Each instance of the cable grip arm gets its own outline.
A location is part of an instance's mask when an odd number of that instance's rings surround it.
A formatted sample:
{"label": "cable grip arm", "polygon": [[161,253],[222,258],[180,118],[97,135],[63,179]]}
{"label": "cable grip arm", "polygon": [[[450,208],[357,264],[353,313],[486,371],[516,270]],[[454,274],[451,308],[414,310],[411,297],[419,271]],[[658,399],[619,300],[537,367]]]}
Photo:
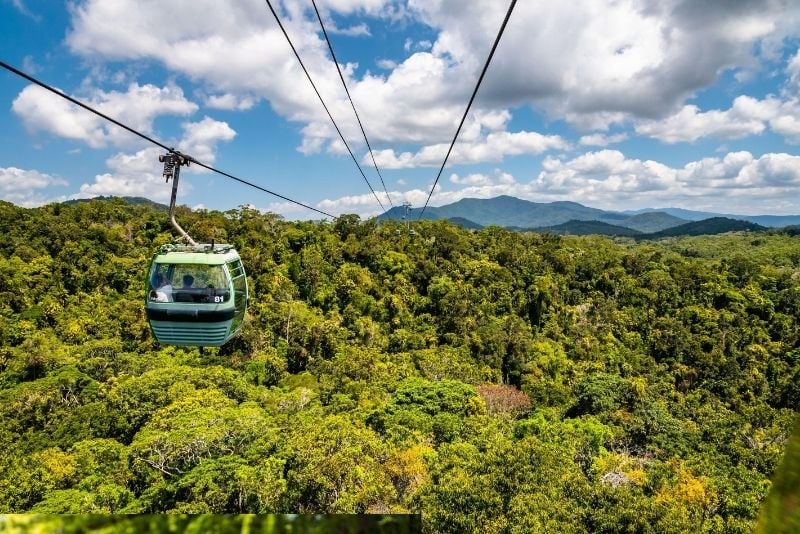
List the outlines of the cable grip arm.
{"label": "cable grip arm", "polygon": [[171,177],[173,181],[169,211],[170,223],[184,240],[193,247],[198,245],[189,235],[177,222],[175,218],[175,210],[180,171],[181,166],[185,165],[189,166],[190,158],[174,150],[170,150],[167,154],[159,155],[159,161],[164,164],[163,175],[168,183]]}

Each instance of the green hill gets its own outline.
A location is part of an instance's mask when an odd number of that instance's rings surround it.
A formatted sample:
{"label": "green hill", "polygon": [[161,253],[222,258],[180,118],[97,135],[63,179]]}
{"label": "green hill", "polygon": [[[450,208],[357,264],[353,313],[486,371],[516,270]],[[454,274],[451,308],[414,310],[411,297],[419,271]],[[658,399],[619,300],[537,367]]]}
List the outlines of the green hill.
{"label": "green hill", "polygon": [[625,219],[619,223],[619,225],[636,230],[642,233],[653,233],[684,224],[688,221],[662,212],[649,212],[635,215]]}
{"label": "green hill", "polygon": [[103,201],[112,202],[120,202],[132,205],[141,205],[146,206],[158,211],[168,211],[169,207],[170,206],[155,202],[147,198],[141,197],[126,197],[108,196],[100,196],[89,199],[78,199],[68,200],[62,203],[68,205],[90,202],[99,202]]}
{"label": "green hill", "polygon": [[791,225],[793,226],[788,226],[783,228],[777,231],[784,233],[788,235],[796,236],[800,235],[800,225]]}
{"label": "green hill", "polygon": [[673,227],[657,232],[640,236],[643,238],[654,238],[683,236],[712,235],[730,232],[738,232],[742,231],[755,232],[767,231],[766,227],[754,223],[722,217],[715,217],[707,219],[688,223]]}
{"label": "green hill", "polygon": [[597,221],[584,221],[572,220],[562,224],[534,229],[539,232],[546,232],[561,235],[596,235],[619,236],[630,236],[639,235],[641,232],[628,227],[614,225]]}
{"label": "green hill", "polygon": [[478,229],[482,228],[482,226],[470,220],[466,219],[462,217],[452,217],[447,220],[451,223],[466,229]]}

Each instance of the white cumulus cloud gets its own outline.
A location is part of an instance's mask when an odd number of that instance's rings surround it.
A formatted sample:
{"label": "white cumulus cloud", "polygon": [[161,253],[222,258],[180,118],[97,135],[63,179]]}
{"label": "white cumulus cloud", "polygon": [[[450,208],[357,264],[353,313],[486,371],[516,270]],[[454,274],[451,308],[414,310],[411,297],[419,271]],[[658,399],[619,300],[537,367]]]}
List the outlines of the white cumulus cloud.
{"label": "white cumulus cloud", "polygon": [[636,133],[658,139],[667,143],[692,142],[705,137],[714,137],[722,139],[738,139],[753,135],[759,135],[769,128],[786,139],[789,143],[796,143],[800,138],[800,122],[797,118],[800,113],[800,102],[796,99],[784,100],[771,96],[761,100],[745,95],[735,98],[731,107],[726,110],[700,111],[696,105],[687,105],[675,114],[661,120],[641,121],[636,126]]}
{"label": "white cumulus cloud", "polygon": [[[43,131],[62,137],[82,141],[94,148],[110,146],[129,146],[139,141],[138,137],[46,90],[34,85],[28,85],[14,100],[12,108],[30,132]],[[153,121],[157,116],[166,114],[189,115],[197,110],[197,105],[187,100],[178,86],[159,87],[132,83],[124,94],[116,91],[107,92],[97,89],[92,90],[86,97],[78,99],[102,113],[134,129],[146,134],[152,133]]]}
{"label": "white cumulus cloud", "polygon": [[547,158],[543,164],[543,169],[533,183],[537,194],[560,200],[575,200],[593,206],[610,209],[621,209],[625,207],[647,207],[671,205],[693,209],[707,209],[725,213],[777,213],[776,209],[785,212],[796,210],[797,186],[800,181],[800,157],[782,153],[765,154],[757,158],[747,151],[729,153],[722,157],[707,158],[689,163],[680,168],[673,168],[658,162],[627,158],[620,151],[605,150],[584,154],[571,160]]}
{"label": "white cumulus cloud", "polygon": [[679,112],[662,120],[642,122],[636,126],[637,133],[655,138],[668,143],[691,142],[701,138],[711,136],[726,139],[736,139],[762,133],[766,128],[766,121],[776,116],[780,108],[780,102],[774,99],[759,100],[746,96],[740,96],[735,99],[731,108],[727,110],[712,110],[703,112],[695,105],[684,106]]}
{"label": "white cumulus cloud", "polygon": [[201,162],[210,164],[214,162],[215,158],[217,144],[222,141],[226,142],[231,140],[236,136],[236,132],[225,122],[215,120],[209,117],[204,117],[200,122],[183,123],[184,135],[179,145],[183,147],[183,151]]}
{"label": "white cumulus cloud", "polygon": [[483,174],[478,173],[474,173],[460,178],[457,174],[452,174],[449,179],[450,182],[455,184],[470,185],[487,185],[492,183],[492,179],[488,176]]}
{"label": "white cumulus cloud", "polygon": [[[691,95],[713,84],[722,71],[755,68],[789,43],[783,37],[795,35],[800,13],[800,3],[787,0],[755,0],[744,2],[698,2],[694,0],[577,0],[559,3],[530,1],[518,3],[474,106],[477,113],[529,104],[553,118],[562,118],[580,128],[604,130],[612,124],[633,120],[651,120],[676,112]],[[300,122],[303,134],[302,153],[322,151],[337,137],[283,37],[263,4],[238,3],[231,5],[210,0],[165,3],[154,0],[79,0],[72,12],[72,28],[66,39],[71,50],[87,58],[154,60],[205,85],[212,93],[267,98],[274,110],[288,120]],[[439,1],[337,0],[325,4],[325,12],[406,21],[429,26],[436,37],[430,42],[407,40],[407,57],[380,61],[387,74],[364,73],[357,77],[351,68],[344,74],[368,133],[379,149],[390,143],[441,144],[452,135],[505,12],[493,0]],[[306,3],[288,0],[280,5],[282,20],[348,141],[361,148],[362,140],[312,11]],[[729,136],[756,128],[755,122],[718,131]],[[597,147],[612,139],[586,139]],[[710,115],[705,122],[725,121]]]}
{"label": "white cumulus cloud", "polygon": [[[472,142],[457,142],[452,151],[447,164],[465,164],[491,161],[498,162],[509,156],[530,155],[537,155],[550,150],[562,150],[568,148],[568,143],[558,135],[543,135],[536,132],[494,132]],[[376,161],[381,168],[390,169],[401,169],[419,167],[440,167],[450,145],[443,143],[424,147],[415,153],[407,152],[397,154],[391,149],[375,151]]]}
{"label": "white cumulus cloud", "polygon": [[597,146],[604,147],[613,144],[619,143],[628,139],[628,133],[621,133],[612,135],[608,135],[600,133],[593,134],[581,136],[579,143],[584,146]]}
{"label": "white cumulus cloud", "polygon": [[254,107],[257,102],[256,98],[249,96],[242,96],[230,93],[224,93],[226,94],[212,95],[205,97],[205,104],[209,107],[217,109],[245,111]]}
{"label": "white cumulus cloud", "polygon": [[64,179],[34,170],[29,170],[12,167],[0,168],[0,198],[9,202],[25,207],[34,207],[45,203],[49,200],[42,195],[41,191],[54,186],[64,186],[69,185]]}
{"label": "white cumulus cloud", "polygon": [[[630,118],[653,118],[667,114],[695,92],[714,83],[720,73],[728,69],[749,68],[762,59],[754,54],[783,44],[782,37],[795,34],[800,4],[786,0],[757,0],[746,2],[698,2],[690,0],[668,0],[657,2],[626,0],[576,0],[569,2],[521,2],[515,9],[481,92],[482,99],[505,106],[528,102],[555,118],[564,118],[579,127],[601,129]],[[441,31],[433,50],[441,56],[452,56],[461,64],[479,68],[504,11],[490,0],[479,0],[465,4],[446,0],[435,2],[418,0],[410,2],[421,18]]]}
{"label": "white cumulus cloud", "polygon": [[[106,162],[110,172],[97,175],[92,183],[83,183],[77,196],[85,198],[101,195],[130,196],[141,196],[162,202],[168,202],[171,192],[171,185],[166,184],[162,175],[163,167],[157,158],[164,151],[157,147],[150,147],[131,154],[119,153],[109,158]],[[211,164],[215,159],[216,145],[221,141],[230,141],[236,134],[227,123],[216,121],[207,117],[198,122],[184,124],[184,137],[177,145],[181,151],[204,163]],[[183,196],[191,190],[191,183],[185,179],[180,181],[179,195]],[[183,168],[183,172],[208,172],[196,165]]]}

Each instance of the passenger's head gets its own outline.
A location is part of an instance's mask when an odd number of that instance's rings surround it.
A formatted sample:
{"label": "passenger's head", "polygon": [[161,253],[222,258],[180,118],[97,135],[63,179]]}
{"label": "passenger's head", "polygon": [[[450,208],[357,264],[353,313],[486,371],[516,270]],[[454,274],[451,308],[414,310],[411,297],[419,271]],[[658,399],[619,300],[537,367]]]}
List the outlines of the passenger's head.
{"label": "passenger's head", "polygon": [[189,287],[193,285],[194,279],[192,275],[188,274],[187,274],[183,276],[183,283],[184,287]]}

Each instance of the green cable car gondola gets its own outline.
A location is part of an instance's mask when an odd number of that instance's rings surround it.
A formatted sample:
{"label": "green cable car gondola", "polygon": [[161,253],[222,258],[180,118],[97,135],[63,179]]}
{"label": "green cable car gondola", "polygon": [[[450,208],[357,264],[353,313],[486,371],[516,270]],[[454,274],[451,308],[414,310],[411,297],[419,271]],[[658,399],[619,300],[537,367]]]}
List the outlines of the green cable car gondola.
{"label": "green cable car gondola", "polygon": [[154,337],[162,344],[185,346],[221,346],[237,334],[242,327],[248,299],[246,275],[238,253],[229,245],[202,245],[194,246],[166,245],[154,256],[150,270],[146,303],[146,313]]}
{"label": "green cable car gondola", "polygon": [[147,281],[145,304],[147,317],[152,333],[159,343],[180,346],[221,346],[235,336],[242,327],[249,297],[246,274],[239,255],[232,245],[208,244],[197,244],[176,222],[174,214],[180,166],[189,164],[190,158],[175,151],[159,158],[164,164],[164,174],[168,180],[173,177],[173,184],[169,215],[173,226],[188,244],[184,245],[171,244],[162,246],[153,257]]}

